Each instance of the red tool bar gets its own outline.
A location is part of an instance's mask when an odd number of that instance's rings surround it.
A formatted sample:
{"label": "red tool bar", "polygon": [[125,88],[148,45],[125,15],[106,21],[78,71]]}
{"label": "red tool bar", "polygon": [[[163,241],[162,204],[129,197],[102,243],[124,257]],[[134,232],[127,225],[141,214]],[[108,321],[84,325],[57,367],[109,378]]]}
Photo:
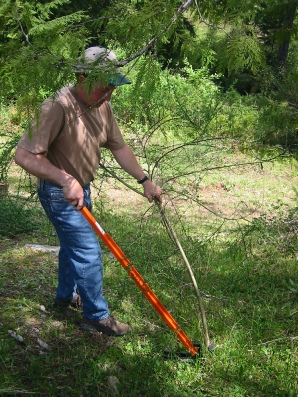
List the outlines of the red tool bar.
{"label": "red tool bar", "polygon": [[103,230],[94,217],[86,207],[82,207],[81,211],[86,220],[87,220],[98,235],[133,280],[138,287],[154,308],[160,315],[168,326],[175,332],[177,337],[190,353],[193,357],[199,350],[193,345],[191,341],[171,315],[145,281],[134,266],[132,266],[129,260],[110,235]]}

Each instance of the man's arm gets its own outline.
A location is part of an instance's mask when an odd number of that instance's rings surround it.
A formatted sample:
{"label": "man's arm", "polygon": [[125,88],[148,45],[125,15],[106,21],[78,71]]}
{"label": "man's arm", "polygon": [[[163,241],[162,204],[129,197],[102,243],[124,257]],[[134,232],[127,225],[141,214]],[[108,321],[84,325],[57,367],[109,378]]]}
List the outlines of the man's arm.
{"label": "man's arm", "polygon": [[59,185],[63,187],[64,197],[71,205],[75,206],[79,211],[83,206],[84,194],[81,186],[77,180],[69,174],[53,165],[44,155],[40,154],[35,154],[28,151],[20,147],[17,147],[15,155],[15,162],[21,167],[29,173],[39,178],[44,179]]}
{"label": "man's arm", "polygon": [[[116,150],[111,150],[114,157],[123,170],[124,170],[133,177],[138,180],[142,180],[145,175],[134,154],[129,146],[125,145],[123,148]],[[143,183],[144,193],[145,196],[151,204],[152,201],[155,196],[159,200],[160,204],[162,200],[161,196],[162,192],[160,187],[155,185],[152,181],[148,180]]]}

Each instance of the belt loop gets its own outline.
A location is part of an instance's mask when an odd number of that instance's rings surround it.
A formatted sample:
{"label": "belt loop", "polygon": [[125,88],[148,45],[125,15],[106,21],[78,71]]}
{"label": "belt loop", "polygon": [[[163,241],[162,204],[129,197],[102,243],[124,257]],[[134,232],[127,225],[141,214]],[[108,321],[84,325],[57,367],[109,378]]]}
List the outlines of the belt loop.
{"label": "belt loop", "polygon": [[39,187],[42,191],[44,188],[44,179],[41,179],[40,177],[39,182]]}

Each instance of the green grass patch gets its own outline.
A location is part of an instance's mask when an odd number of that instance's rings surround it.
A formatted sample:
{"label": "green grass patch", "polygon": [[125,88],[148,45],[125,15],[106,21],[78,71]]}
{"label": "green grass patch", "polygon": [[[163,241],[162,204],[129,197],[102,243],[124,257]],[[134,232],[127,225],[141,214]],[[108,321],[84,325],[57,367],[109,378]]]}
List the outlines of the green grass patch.
{"label": "green grass patch", "polygon": [[[81,316],[80,311],[73,309],[62,311],[53,308],[57,278],[57,254],[31,250],[24,245],[30,243],[57,245],[57,238],[42,212],[39,204],[32,199],[19,201],[12,195],[2,199],[0,261],[0,395],[87,396],[101,395],[106,396],[125,396],[179,397],[183,396],[258,397],[297,397],[298,350],[297,207],[295,195],[290,185],[279,195],[269,193],[278,190],[278,181],[287,179],[291,170],[290,164],[280,164],[278,168],[266,169],[266,179],[263,174],[255,171],[246,176],[247,183],[238,183],[246,177],[239,172],[231,175],[231,189],[238,189],[239,195],[252,208],[259,204],[254,191],[261,189],[266,206],[253,216],[231,219],[220,217],[214,213],[225,213],[230,196],[224,199],[227,191],[218,187],[218,181],[206,180],[206,190],[202,191],[201,206],[195,206],[195,201],[178,198],[170,201],[165,194],[166,212],[192,267],[202,294],[211,339],[214,340],[215,350],[212,354],[203,347],[202,357],[189,362],[184,362],[175,357],[166,361],[163,356],[164,349],[185,352],[184,348],[173,333],[154,310],[120,265],[103,246],[103,260],[105,269],[104,290],[112,312],[117,318],[130,324],[133,331],[121,339],[83,332],[78,326]],[[158,209],[118,185],[108,191],[105,186],[94,197],[94,214],[101,225],[114,239],[182,328],[193,341],[203,342],[202,323],[192,284],[181,256],[175,244],[163,225]],[[23,337],[24,343],[20,343],[9,335],[10,330]],[[215,212],[208,212],[204,207],[213,208]],[[229,181],[227,170],[225,181]]]}

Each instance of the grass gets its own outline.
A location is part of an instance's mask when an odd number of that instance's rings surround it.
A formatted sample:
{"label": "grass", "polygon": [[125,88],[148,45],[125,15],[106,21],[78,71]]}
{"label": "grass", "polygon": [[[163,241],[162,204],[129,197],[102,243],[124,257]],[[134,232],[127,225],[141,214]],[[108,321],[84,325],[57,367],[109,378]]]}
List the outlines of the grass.
{"label": "grass", "polygon": [[[7,396],[31,395],[61,397],[92,396],[135,396],[170,397],[193,396],[248,397],[293,397],[298,396],[298,347],[297,200],[293,190],[297,181],[290,163],[265,168],[265,174],[253,171],[234,172],[229,179],[229,169],[222,176],[225,183],[230,181],[232,194],[218,186],[218,181],[206,178],[206,183],[200,193],[201,207],[191,200],[167,201],[166,211],[191,264],[204,300],[210,336],[216,347],[213,354],[204,349],[202,356],[189,363],[175,357],[166,361],[162,355],[165,348],[175,351],[184,351],[183,347],[107,250],[103,246],[103,258],[105,269],[104,289],[112,311],[119,319],[129,323],[134,332],[120,339],[82,332],[77,325],[82,314],[73,308],[62,312],[52,307],[57,277],[57,256],[53,253],[38,252],[24,246],[28,243],[57,244],[57,240],[37,201],[18,199],[15,175],[11,178],[10,197],[1,199],[0,292],[0,394]],[[186,333],[192,340],[203,342],[202,327],[198,306],[183,260],[161,222],[157,207],[150,208],[143,199],[115,184],[105,182],[98,201],[95,193],[94,208],[96,217],[103,228],[109,232]],[[239,203],[232,200],[238,196],[250,208],[258,209],[243,217],[237,217],[232,221],[227,220]],[[8,334],[10,329],[23,337],[25,343],[20,344]],[[227,218],[219,218],[204,208],[213,209]],[[262,200],[256,197],[256,190],[261,191]],[[47,344],[48,348],[41,346],[40,340]]]}

